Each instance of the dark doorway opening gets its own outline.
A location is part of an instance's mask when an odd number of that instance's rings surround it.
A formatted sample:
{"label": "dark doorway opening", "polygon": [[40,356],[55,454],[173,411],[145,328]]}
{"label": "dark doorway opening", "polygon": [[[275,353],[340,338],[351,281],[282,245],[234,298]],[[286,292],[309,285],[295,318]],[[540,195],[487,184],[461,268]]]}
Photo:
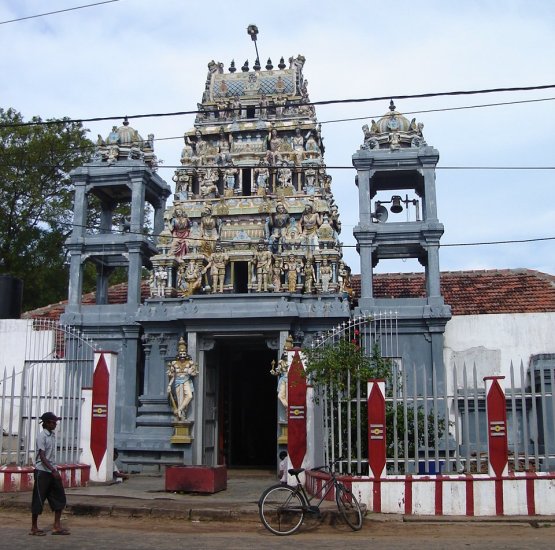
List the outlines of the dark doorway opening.
{"label": "dark doorway opening", "polygon": [[241,338],[221,344],[219,373],[220,387],[219,421],[220,431],[220,463],[224,462],[229,468],[274,468],[276,463],[277,441],[277,407],[276,378],[270,374],[271,361],[276,358],[276,351],[268,349],[264,338]]}
{"label": "dark doorway opening", "polygon": [[242,172],[242,195],[245,196],[250,196],[251,194],[251,189],[252,185],[251,180],[252,176],[251,173],[251,169],[243,169]]}
{"label": "dark doorway opening", "polygon": [[248,262],[234,262],[234,285],[233,291],[236,293],[248,293]]}

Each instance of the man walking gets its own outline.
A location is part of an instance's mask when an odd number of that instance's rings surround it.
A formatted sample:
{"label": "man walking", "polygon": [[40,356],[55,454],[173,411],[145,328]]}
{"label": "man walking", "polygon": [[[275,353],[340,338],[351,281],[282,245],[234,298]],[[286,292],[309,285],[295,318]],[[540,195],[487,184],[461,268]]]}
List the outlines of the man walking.
{"label": "man walking", "polygon": [[29,535],[40,536],[46,535],[45,531],[38,528],[38,516],[43,512],[44,501],[48,500],[50,506],[54,513],[53,535],[70,535],[70,531],[61,527],[61,514],[66,505],[66,497],[61,477],[54,460],[56,446],[54,432],[59,418],[53,412],[46,412],[39,418],[43,426],[43,430],[38,434],[36,444],[36,456],[34,476],[34,485],[32,499],[32,526]]}

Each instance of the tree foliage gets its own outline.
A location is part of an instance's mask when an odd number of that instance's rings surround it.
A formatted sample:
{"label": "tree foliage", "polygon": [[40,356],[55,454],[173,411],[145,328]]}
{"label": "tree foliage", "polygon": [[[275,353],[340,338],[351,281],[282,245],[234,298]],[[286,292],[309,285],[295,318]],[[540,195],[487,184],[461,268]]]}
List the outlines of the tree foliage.
{"label": "tree foliage", "polygon": [[[79,123],[63,119],[42,124],[20,126],[24,121],[22,115],[13,109],[0,109],[0,271],[24,279],[24,309],[31,309],[61,300],[67,296],[68,274],[64,262],[64,241],[71,228],[73,194],[69,174],[71,170],[89,160],[93,145],[86,137],[87,130]],[[33,117],[30,122],[41,123],[41,117]]]}

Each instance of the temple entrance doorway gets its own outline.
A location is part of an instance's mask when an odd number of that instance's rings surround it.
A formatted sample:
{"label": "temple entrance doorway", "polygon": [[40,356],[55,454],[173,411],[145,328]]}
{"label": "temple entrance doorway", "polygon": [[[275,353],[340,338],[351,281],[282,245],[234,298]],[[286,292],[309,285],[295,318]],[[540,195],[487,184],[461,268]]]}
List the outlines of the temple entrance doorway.
{"label": "temple entrance doorway", "polygon": [[219,393],[218,404],[218,463],[225,464],[230,468],[262,468],[275,467],[277,448],[277,378],[270,373],[272,359],[277,359],[277,351],[268,348],[264,337],[254,336],[220,340],[217,345]]}

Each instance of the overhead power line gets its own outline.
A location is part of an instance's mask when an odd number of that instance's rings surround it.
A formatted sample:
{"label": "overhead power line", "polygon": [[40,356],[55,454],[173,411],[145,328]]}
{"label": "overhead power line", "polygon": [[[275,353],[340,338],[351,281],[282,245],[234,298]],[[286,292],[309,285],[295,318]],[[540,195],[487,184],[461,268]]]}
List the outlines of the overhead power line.
{"label": "overhead power line", "polygon": [[[440,243],[440,247],[452,247],[475,246],[513,244],[550,241],[555,240],[555,236],[550,236],[548,237],[541,237],[525,239],[516,239],[489,241],[481,241],[462,243]],[[153,238],[157,238],[161,236],[160,234],[151,233],[146,235],[144,233],[140,232],[117,230],[113,230],[113,232],[122,234],[126,233],[145,236]],[[90,226],[75,224],[68,222],[61,222],[60,225],[64,225],[70,227],[74,227],[88,229],[98,229],[97,227],[91,228]],[[232,240],[220,240],[217,242],[224,245],[237,245],[238,243]],[[191,237],[187,237],[188,240],[193,241],[214,240],[212,239],[208,239]],[[341,248],[356,248],[357,245],[351,245],[341,244]],[[171,238],[175,239],[179,238],[172,235]]]}
{"label": "overhead power line", "polygon": [[[499,88],[476,90],[441,92],[434,92],[419,94],[408,94],[400,95],[396,94],[366,98],[326,100],[306,103],[306,105],[321,105],[355,103],[371,102],[382,101],[392,99],[396,100],[401,99],[415,99],[450,96],[471,95],[508,92],[543,90],[555,88],[555,84],[549,84],[545,85]],[[6,123],[0,124],[0,127],[20,127],[38,125],[50,125],[62,123],[75,123],[96,122],[113,120],[170,117],[175,116],[192,115],[206,112],[198,110],[180,111],[161,113],[153,113],[129,115],[122,115],[102,117],[81,118],[77,119],[58,119],[43,121],[12,123]],[[222,112],[230,112],[238,110],[238,108],[231,109],[221,109]]]}
{"label": "overhead power line", "polygon": [[113,3],[121,0],[106,0],[90,4],[73,7],[55,11],[38,14],[22,17],[15,19],[3,21],[0,22],[0,25],[17,22],[25,20],[37,18],[60,13],[78,10],[86,8],[98,6],[104,4]]}

